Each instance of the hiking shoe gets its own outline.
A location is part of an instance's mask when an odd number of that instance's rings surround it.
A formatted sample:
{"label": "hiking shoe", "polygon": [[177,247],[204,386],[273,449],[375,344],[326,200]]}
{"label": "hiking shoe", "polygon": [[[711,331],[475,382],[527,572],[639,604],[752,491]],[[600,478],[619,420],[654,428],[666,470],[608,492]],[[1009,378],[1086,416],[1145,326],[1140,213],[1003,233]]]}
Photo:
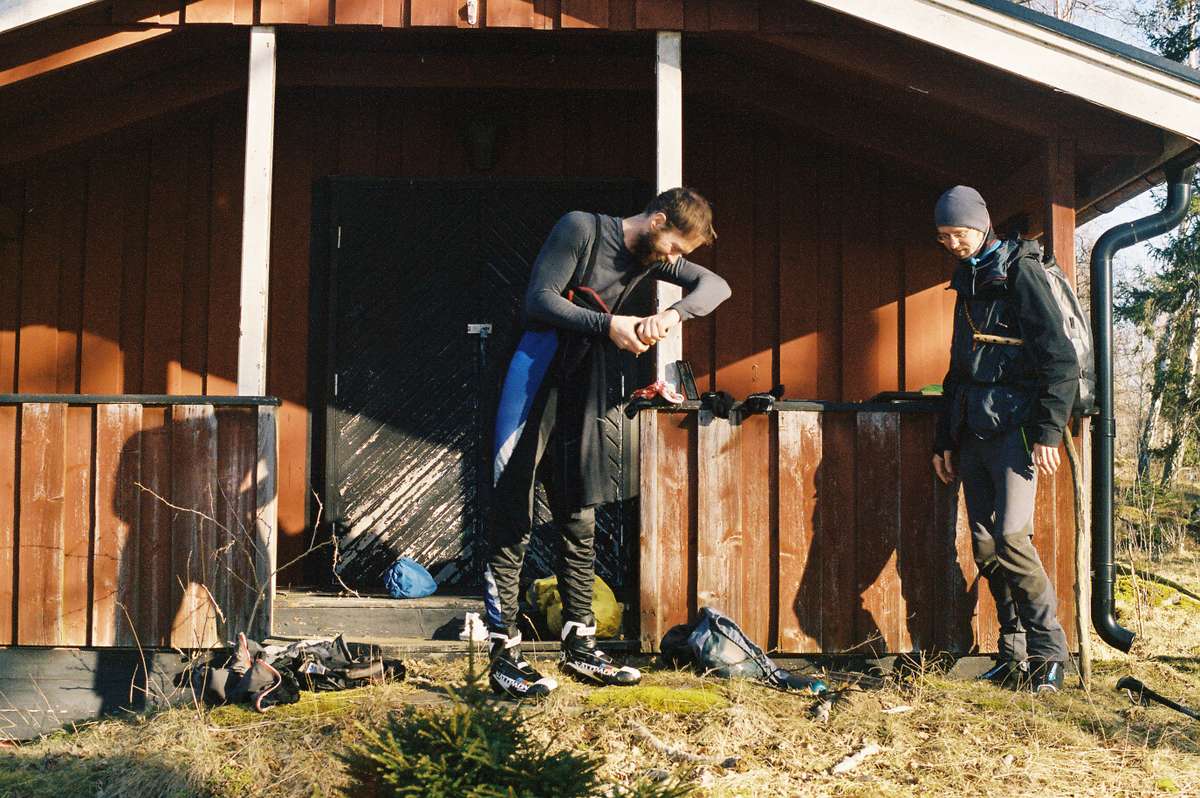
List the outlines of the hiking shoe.
{"label": "hiking shoe", "polygon": [[1002,660],[979,676],[976,680],[990,683],[998,687],[1015,687],[1029,677],[1027,663],[1010,660]]}
{"label": "hiking shoe", "polygon": [[563,672],[605,685],[629,686],[640,682],[641,676],[640,670],[627,666],[617,666],[610,656],[596,648],[595,635],[596,629],[594,625],[587,626],[575,621],[567,621],[563,628],[562,643],[559,667]]}
{"label": "hiking shoe", "polygon": [[522,657],[519,646],[523,639],[519,633],[512,637],[499,633],[490,633],[491,647],[489,673],[489,683],[494,693],[519,699],[544,697],[557,688],[557,681],[549,677],[544,677]]}
{"label": "hiking shoe", "polygon": [[1049,661],[1034,670],[1029,689],[1036,694],[1061,692],[1063,680],[1064,664],[1056,661]]}

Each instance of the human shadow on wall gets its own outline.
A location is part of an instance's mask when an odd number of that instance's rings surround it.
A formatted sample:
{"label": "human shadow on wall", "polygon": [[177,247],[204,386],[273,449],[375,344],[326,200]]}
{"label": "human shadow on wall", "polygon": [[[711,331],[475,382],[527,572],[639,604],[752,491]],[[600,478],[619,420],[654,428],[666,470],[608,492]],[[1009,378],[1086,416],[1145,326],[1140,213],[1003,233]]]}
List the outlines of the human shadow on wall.
{"label": "human shadow on wall", "polygon": [[[272,563],[269,547],[276,532],[265,509],[275,500],[275,479],[265,459],[259,459],[259,407],[180,405],[170,407],[117,406],[109,420],[130,430],[112,432],[125,436],[115,474],[108,479],[102,466],[98,470],[98,489],[108,493],[97,505],[111,508],[109,516],[97,518],[94,574],[93,645],[202,648],[234,639],[239,631],[260,639],[267,634]],[[106,419],[100,418],[98,438],[102,444]],[[261,435],[273,435],[273,427],[267,424]]]}
{"label": "human shadow on wall", "polygon": [[930,466],[925,429],[930,419],[914,413],[874,414],[820,413],[821,457],[811,476],[811,547],[791,604],[801,632],[823,652],[875,657],[890,654],[968,654],[975,642],[972,623],[980,586],[968,583],[959,557],[957,540],[958,518],[957,486],[943,486]]}

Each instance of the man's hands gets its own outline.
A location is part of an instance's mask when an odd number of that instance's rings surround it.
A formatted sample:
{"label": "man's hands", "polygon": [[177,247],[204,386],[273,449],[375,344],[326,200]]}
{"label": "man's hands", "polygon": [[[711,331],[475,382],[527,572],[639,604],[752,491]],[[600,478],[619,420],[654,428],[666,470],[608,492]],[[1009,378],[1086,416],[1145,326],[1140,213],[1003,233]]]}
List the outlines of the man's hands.
{"label": "man's hands", "polygon": [[612,315],[610,322],[608,335],[611,341],[620,349],[639,355],[649,349],[649,344],[642,342],[638,335],[637,330],[643,319],[631,316]]}
{"label": "man's hands", "polygon": [[957,475],[954,464],[954,452],[951,450],[946,450],[941,454],[935,454],[932,459],[934,469],[938,477],[946,484],[952,483],[957,477]]}
{"label": "man's hands", "polygon": [[673,309],[669,309],[658,314],[642,319],[637,329],[637,333],[640,339],[645,343],[652,345],[664,339],[673,327],[680,323],[681,319],[679,313]]}
{"label": "man's hands", "polygon": [[609,328],[609,338],[619,348],[639,355],[647,350],[653,345],[664,339],[673,327],[681,322],[679,313],[672,308],[661,313],[644,318],[615,315],[611,317]]}
{"label": "man's hands", "polygon": [[[1033,448],[1032,455],[1033,466],[1041,473],[1047,476],[1053,476],[1060,464],[1060,454],[1057,447],[1036,443]],[[932,460],[933,466],[937,475],[945,484],[949,484],[957,478],[953,460],[953,451],[948,450],[939,455],[935,454]]]}
{"label": "man's hands", "polygon": [[1033,465],[1043,474],[1047,476],[1053,475],[1056,471],[1060,463],[1060,456],[1058,447],[1053,447],[1035,442],[1032,453]]}

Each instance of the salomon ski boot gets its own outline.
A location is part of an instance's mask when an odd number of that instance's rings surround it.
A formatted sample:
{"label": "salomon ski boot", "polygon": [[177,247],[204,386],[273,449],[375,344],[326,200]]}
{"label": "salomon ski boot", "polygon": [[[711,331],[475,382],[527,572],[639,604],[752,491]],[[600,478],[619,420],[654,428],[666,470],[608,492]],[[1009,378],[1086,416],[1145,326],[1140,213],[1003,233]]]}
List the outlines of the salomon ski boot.
{"label": "salomon ski boot", "polygon": [[637,669],[627,666],[617,666],[611,658],[596,647],[595,635],[596,631],[595,625],[587,626],[575,621],[569,621],[564,624],[562,635],[562,645],[558,668],[564,672],[583,679],[605,685],[618,685],[625,686],[637,684],[641,678],[641,673]]}
{"label": "salomon ski boot", "polygon": [[1029,689],[1036,694],[1059,693],[1062,688],[1064,669],[1064,663],[1056,661],[1045,661],[1032,669],[1032,677]]}
{"label": "salomon ski boot", "polygon": [[557,681],[549,677],[544,677],[522,657],[519,646],[522,641],[520,633],[510,637],[502,633],[490,633],[491,645],[489,675],[489,684],[495,693],[519,699],[544,697],[557,688]]}
{"label": "salomon ski boot", "polygon": [[1016,688],[1027,682],[1029,678],[1027,663],[1004,659],[999,661],[988,670],[977,677],[977,681],[987,682],[999,687]]}

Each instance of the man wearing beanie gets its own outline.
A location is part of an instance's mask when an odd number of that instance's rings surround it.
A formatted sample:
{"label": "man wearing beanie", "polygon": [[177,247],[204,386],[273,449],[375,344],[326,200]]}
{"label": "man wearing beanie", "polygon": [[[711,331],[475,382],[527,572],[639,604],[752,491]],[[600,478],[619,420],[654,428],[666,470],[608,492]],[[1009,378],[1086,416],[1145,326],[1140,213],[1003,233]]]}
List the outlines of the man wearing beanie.
{"label": "man wearing beanie", "polygon": [[935,207],[936,240],[960,261],[948,286],[957,292],[949,369],[943,384],[943,407],[938,421],[933,460],[934,471],[945,484],[961,478],[976,561],[994,596],[1000,623],[999,662],[982,677],[996,684],[1027,685],[1035,692],[1054,692],[1061,688],[1064,665],[1069,656],[1064,632],[1057,618],[1055,592],[1032,541],[1037,477],[1054,475],[1059,463],[1058,448],[1076,395],[1078,370],[1074,349],[1065,333],[1061,313],[1050,291],[1038,243],[1020,239],[1001,241],[995,236],[984,199],[972,188],[958,185],[942,194]]}

